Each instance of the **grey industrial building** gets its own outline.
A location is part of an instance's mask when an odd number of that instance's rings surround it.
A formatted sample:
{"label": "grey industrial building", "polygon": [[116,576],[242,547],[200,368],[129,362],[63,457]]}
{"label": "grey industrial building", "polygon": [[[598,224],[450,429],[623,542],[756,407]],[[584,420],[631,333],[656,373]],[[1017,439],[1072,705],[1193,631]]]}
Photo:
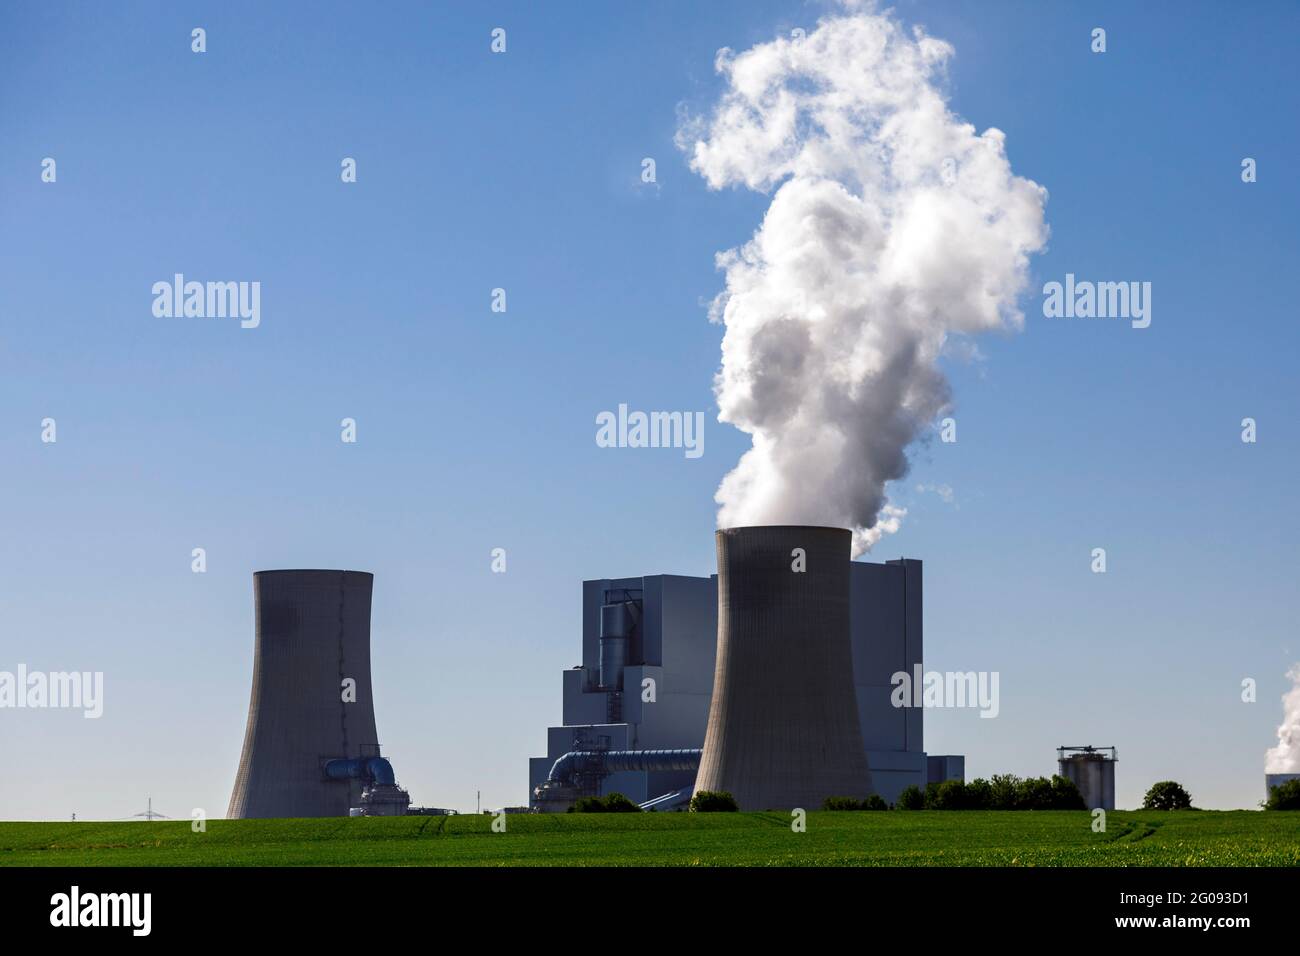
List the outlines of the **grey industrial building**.
{"label": "grey industrial building", "polygon": [[[582,662],[562,674],[562,724],[547,729],[547,755],[529,759],[529,799],[538,809],[563,809],[578,796],[620,792],[641,804],[669,810],[689,798],[706,745],[719,642],[718,577],[654,576],[589,580],[582,583]],[[962,757],[926,755],[923,740],[923,710],[892,706],[893,674],[910,672],[922,662],[922,563],[911,558],[881,563],[849,562],[846,537],[838,588],[847,587],[847,623],[838,613],[827,621],[848,632],[849,662],[823,658],[819,666],[842,671],[850,665],[857,734],[839,726],[841,739],[857,739],[866,765],[856,770],[853,758],[847,758],[851,776],[834,786],[867,786],[892,803],[905,787],[964,775]],[[833,715],[819,717],[843,725],[850,710],[841,693]],[[773,544],[773,556],[780,550],[786,574],[790,569],[790,550],[784,537]],[[784,674],[787,688],[810,676],[798,671]],[[821,687],[796,687],[799,693],[816,695]],[[789,604],[797,621],[802,597]],[[789,666],[804,667],[795,651]],[[768,631],[769,640],[779,641],[780,634]]]}
{"label": "grey industrial building", "polygon": [[410,798],[397,786],[390,763],[380,755],[374,714],[370,660],[370,621],[373,575],[366,572],[331,570],[275,570],[254,573],[256,630],[254,670],[245,739],[227,818],[260,818],[348,816],[352,809],[375,815],[399,815],[405,812]]}

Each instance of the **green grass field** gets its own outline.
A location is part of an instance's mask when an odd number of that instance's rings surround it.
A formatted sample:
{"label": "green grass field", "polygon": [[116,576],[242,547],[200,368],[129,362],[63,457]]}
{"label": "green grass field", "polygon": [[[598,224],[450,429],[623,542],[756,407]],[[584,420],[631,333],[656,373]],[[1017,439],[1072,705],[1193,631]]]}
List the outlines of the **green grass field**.
{"label": "green grass field", "polygon": [[1111,811],[1106,833],[1093,833],[1087,812],[889,812],[809,813],[806,833],[792,833],[789,816],[783,813],[518,815],[508,817],[506,833],[493,833],[487,816],[210,821],[206,833],[193,833],[188,822],[118,823],[0,823],[0,865],[134,866],[459,865],[847,866],[1137,866],[1160,865],[1225,866],[1300,866],[1300,813]]}

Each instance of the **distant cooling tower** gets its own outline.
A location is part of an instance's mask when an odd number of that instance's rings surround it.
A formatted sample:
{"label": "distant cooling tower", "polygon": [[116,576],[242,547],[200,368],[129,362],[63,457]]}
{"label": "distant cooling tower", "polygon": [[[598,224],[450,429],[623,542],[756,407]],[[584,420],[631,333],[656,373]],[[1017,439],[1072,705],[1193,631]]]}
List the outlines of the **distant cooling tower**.
{"label": "distant cooling tower", "polygon": [[866,797],[872,788],[858,719],[850,639],[849,596],[851,533],[845,529],[795,526],[763,526],[719,530],[716,535],[718,563],[718,634],[714,688],[696,790],[730,791],[742,809],[819,809],[827,796]]}
{"label": "distant cooling tower", "polygon": [[[266,818],[348,816],[350,807],[361,807],[365,776],[338,776],[337,766],[326,774],[328,761],[379,756],[372,696],[370,660],[370,617],[373,575],[365,572],[329,570],[281,570],[255,572],[256,640],[252,692],[243,750],[227,818]],[[355,681],[355,702],[344,701],[344,680]]]}

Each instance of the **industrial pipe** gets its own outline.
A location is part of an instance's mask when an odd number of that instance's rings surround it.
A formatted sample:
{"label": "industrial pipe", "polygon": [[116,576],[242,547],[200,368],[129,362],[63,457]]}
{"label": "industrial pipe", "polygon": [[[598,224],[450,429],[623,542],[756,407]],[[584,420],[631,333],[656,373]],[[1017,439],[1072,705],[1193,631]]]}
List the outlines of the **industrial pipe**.
{"label": "industrial pipe", "polygon": [[343,780],[348,779],[365,779],[378,784],[395,785],[395,773],[391,764],[386,758],[375,756],[358,758],[340,758],[327,761],[324,768],[325,775],[331,779]]}
{"label": "industrial pipe", "polygon": [[554,764],[548,776],[548,783],[570,784],[577,774],[599,774],[606,775],[622,771],[660,772],[698,770],[702,749],[660,749],[653,750],[597,751],[571,751],[560,757]]}

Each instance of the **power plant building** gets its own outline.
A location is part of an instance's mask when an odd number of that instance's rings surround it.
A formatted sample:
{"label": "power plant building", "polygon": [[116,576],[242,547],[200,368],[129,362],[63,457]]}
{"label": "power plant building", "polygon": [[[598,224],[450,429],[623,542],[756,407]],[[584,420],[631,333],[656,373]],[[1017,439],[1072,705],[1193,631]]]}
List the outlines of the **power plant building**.
{"label": "power plant building", "polygon": [[[719,636],[718,577],[658,575],[583,581],[582,662],[562,673],[562,724],[548,728],[546,755],[529,760],[530,804],[541,809],[564,809],[576,797],[619,792],[639,803],[669,810],[689,800],[708,730]],[[892,675],[911,672],[922,663],[922,562],[908,559],[877,563],[849,561],[846,542],[848,632],[857,735],[870,773],[870,789],[892,803],[909,784],[924,789],[931,775],[924,749],[922,708],[894,708]],[[961,757],[947,757],[934,769],[946,778],[962,774]],[[785,569],[790,567],[789,549],[785,549]]]}
{"label": "power plant building", "polygon": [[[562,673],[562,725],[547,730],[547,756],[529,760],[529,794],[546,782],[557,761],[566,754],[696,749],[703,743],[711,698],[716,636],[717,578],[658,575],[583,581],[582,663]],[[695,769],[610,769],[605,766],[579,778],[573,796],[596,795],[618,792],[639,803],[693,786]]]}

